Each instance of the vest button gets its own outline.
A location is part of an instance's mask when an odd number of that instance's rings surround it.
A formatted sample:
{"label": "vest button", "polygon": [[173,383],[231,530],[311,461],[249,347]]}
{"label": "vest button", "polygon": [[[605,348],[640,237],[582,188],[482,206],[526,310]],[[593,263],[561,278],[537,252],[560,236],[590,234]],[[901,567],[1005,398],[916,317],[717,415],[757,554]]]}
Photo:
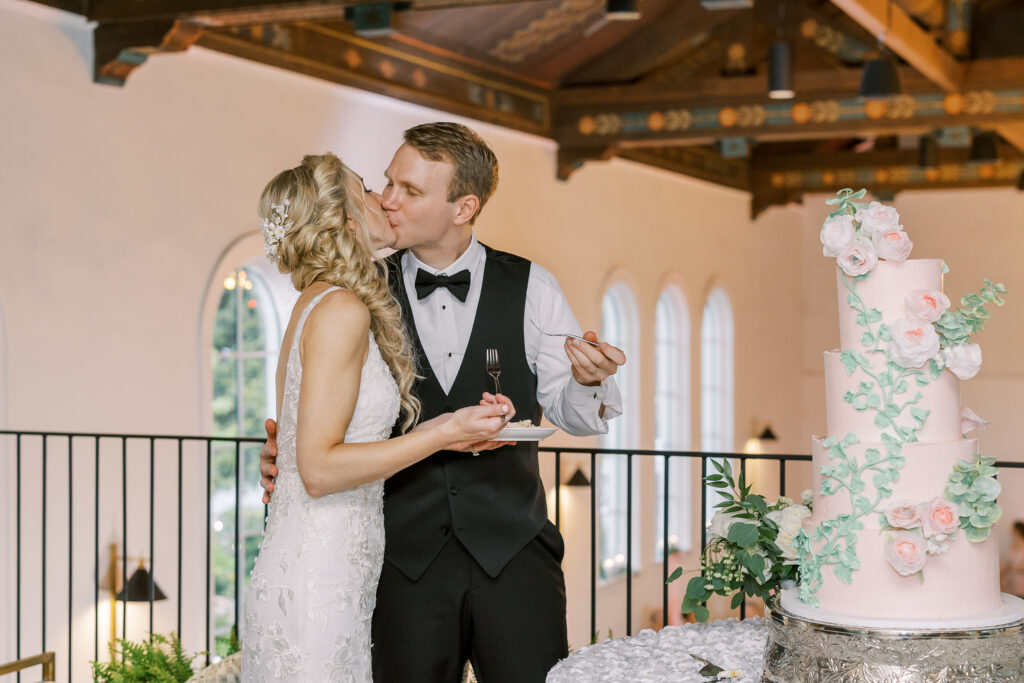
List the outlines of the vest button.
{"label": "vest button", "polygon": [[458,494],[460,490],[458,487],[451,487],[449,491],[452,496],[454,496]]}

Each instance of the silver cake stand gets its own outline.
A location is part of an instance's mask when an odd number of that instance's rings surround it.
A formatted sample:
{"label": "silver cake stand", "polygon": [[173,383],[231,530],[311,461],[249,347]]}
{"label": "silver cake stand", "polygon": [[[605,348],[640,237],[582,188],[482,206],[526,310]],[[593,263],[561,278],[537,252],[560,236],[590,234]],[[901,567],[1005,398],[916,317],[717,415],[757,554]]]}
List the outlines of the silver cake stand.
{"label": "silver cake stand", "polygon": [[1024,681],[1024,619],[1006,625],[968,630],[902,630],[862,627],[847,627],[813,621],[787,611],[777,599],[769,602],[766,613],[768,632],[766,648],[763,681],[774,683],[943,683]]}

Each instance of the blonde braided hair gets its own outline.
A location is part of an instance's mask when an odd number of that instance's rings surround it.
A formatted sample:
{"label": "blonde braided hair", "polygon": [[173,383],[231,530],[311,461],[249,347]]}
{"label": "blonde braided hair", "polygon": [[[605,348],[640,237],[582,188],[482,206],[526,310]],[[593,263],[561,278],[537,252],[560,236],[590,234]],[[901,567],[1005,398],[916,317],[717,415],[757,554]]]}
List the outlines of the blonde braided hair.
{"label": "blonde braided hair", "polygon": [[[299,166],[282,172],[269,182],[260,197],[258,211],[260,218],[266,220],[273,216],[274,205],[283,206],[287,198],[287,218],[291,224],[278,245],[277,266],[281,273],[289,274],[295,288],[301,291],[318,281],[346,288],[358,297],[369,310],[371,331],[400,391],[403,418],[401,428],[404,433],[415,424],[420,414],[420,401],[410,392],[417,377],[411,346],[406,334],[399,307],[389,288],[387,267],[382,260],[373,261],[366,219],[365,193],[355,197],[349,192],[347,182],[353,179],[361,183],[359,177],[333,154],[306,155]],[[345,226],[350,217],[364,235],[361,241]]]}

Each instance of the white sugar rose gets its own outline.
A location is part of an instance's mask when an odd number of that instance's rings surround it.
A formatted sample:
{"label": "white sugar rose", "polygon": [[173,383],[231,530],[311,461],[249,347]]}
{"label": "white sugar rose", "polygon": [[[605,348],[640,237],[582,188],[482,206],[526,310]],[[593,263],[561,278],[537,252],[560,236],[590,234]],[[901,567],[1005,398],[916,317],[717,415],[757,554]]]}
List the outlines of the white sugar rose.
{"label": "white sugar rose", "polygon": [[988,429],[990,422],[982,418],[969,408],[963,407],[961,412],[962,424],[961,434],[965,435],[973,431]]}
{"label": "white sugar rose", "polygon": [[854,277],[868,273],[877,265],[878,257],[874,244],[868,239],[858,237],[851,241],[841,252],[838,257],[838,264],[848,276]]}
{"label": "white sugar rose", "polygon": [[775,542],[779,547],[783,555],[787,560],[796,561],[798,557],[795,545],[795,539],[802,527],[802,520],[811,516],[811,512],[805,505],[791,505],[782,509],[770,512],[765,516],[775,522],[779,529]]}
{"label": "white sugar rose", "polygon": [[823,245],[823,255],[829,257],[838,257],[844,248],[854,239],[855,229],[853,216],[845,214],[832,217],[825,221],[820,232],[820,238]]}
{"label": "white sugar rose", "polygon": [[813,500],[814,494],[813,489],[805,489],[801,494],[801,499],[803,504],[809,507]]}
{"label": "white sugar rose", "polygon": [[877,251],[878,257],[888,261],[901,262],[906,261],[914,245],[907,234],[901,229],[873,233],[872,239]]}
{"label": "white sugar rose", "polygon": [[870,235],[880,232],[886,232],[894,230],[903,230],[899,222],[899,216],[896,209],[873,200],[868,207],[857,210],[855,214],[856,221],[860,223],[861,234]]}
{"label": "white sugar rose", "polygon": [[709,523],[709,533],[713,536],[724,539],[727,538],[729,529],[733,523],[738,519],[734,516],[721,511],[717,511]]}
{"label": "white sugar rose", "polygon": [[958,379],[967,380],[975,376],[979,370],[982,362],[982,353],[979,344],[960,344],[943,349],[942,354],[946,366]]}
{"label": "white sugar rose", "polygon": [[893,362],[904,368],[915,368],[920,367],[939,353],[940,345],[940,340],[931,323],[915,318],[905,318],[892,323],[890,330],[892,340],[888,346],[889,355]]}
{"label": "white sugar rose", "polygon": [[924,538],[914,533],[908,532],[895,532],[892,539],[886,544],[885,551],[886,558],[892,568],[902,576],[910,576],[922,570],[927,557],[927,544]]}
{"label": "white sugar rose", "polygon": [[943,498],[937,497],[928,502],[922,514],[922,528],[926,536],[933,537],[937,541],[944,541],[945,537],[952,534],[959,528],[960,518],[958,506]]}
{"label": "white sugar rose", "polygon": [[905,500],[898,500],[891,503],[885,508],[884,513],[887,521],[889,525],[895,528],[908,529],[915,528],[921,525],[921,513],[917,505]]}
{"label": "white sugar rose", "polygon": [[907,295],[905,299],[907,310],[910,316],[929,322],[935,322],[949,309],[950,301],[948,297],[939,290],[912,290]]}

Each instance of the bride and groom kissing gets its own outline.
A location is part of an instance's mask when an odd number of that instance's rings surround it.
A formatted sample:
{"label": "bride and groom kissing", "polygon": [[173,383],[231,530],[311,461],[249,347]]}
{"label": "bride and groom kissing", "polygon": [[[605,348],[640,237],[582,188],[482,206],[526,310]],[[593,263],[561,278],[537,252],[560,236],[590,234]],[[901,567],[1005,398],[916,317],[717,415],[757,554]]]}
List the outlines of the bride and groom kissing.
{"label": "bride and groom kissing", "polygon": [[[333,154],[305,157],[300,166],[279,173],[265,188],[258,204],[268,255],[301,293],[285,332],[277,375],[278,423],[268,420],[260,473],[269,507],[264,536],[250,579],[242,628],[243,681],[352,681],[457,683],[468,658],[481,683],[543,681],[547,671],[567,653],[565,585],[561,565],[565,545],[548,519],[535,442],[501,442],[496,436],[515,413],[539,425],[541,414],[571,435],[601,434],[622,408],[613,375],[626,358],[616,347],[542,335],[541,331],[578,333],[580,328],[554,276],[523,258],[486,247],[473,237],[473,223],[498,183],[497,159],[486,143],[468,127],[452,123],[429,123],[410,128],[386,172],[387,186],[377,195]],[[502,393],[488,393],[485,351],[500,352]],[[375,261],[374,252],[389,246],[397,252]]]}

